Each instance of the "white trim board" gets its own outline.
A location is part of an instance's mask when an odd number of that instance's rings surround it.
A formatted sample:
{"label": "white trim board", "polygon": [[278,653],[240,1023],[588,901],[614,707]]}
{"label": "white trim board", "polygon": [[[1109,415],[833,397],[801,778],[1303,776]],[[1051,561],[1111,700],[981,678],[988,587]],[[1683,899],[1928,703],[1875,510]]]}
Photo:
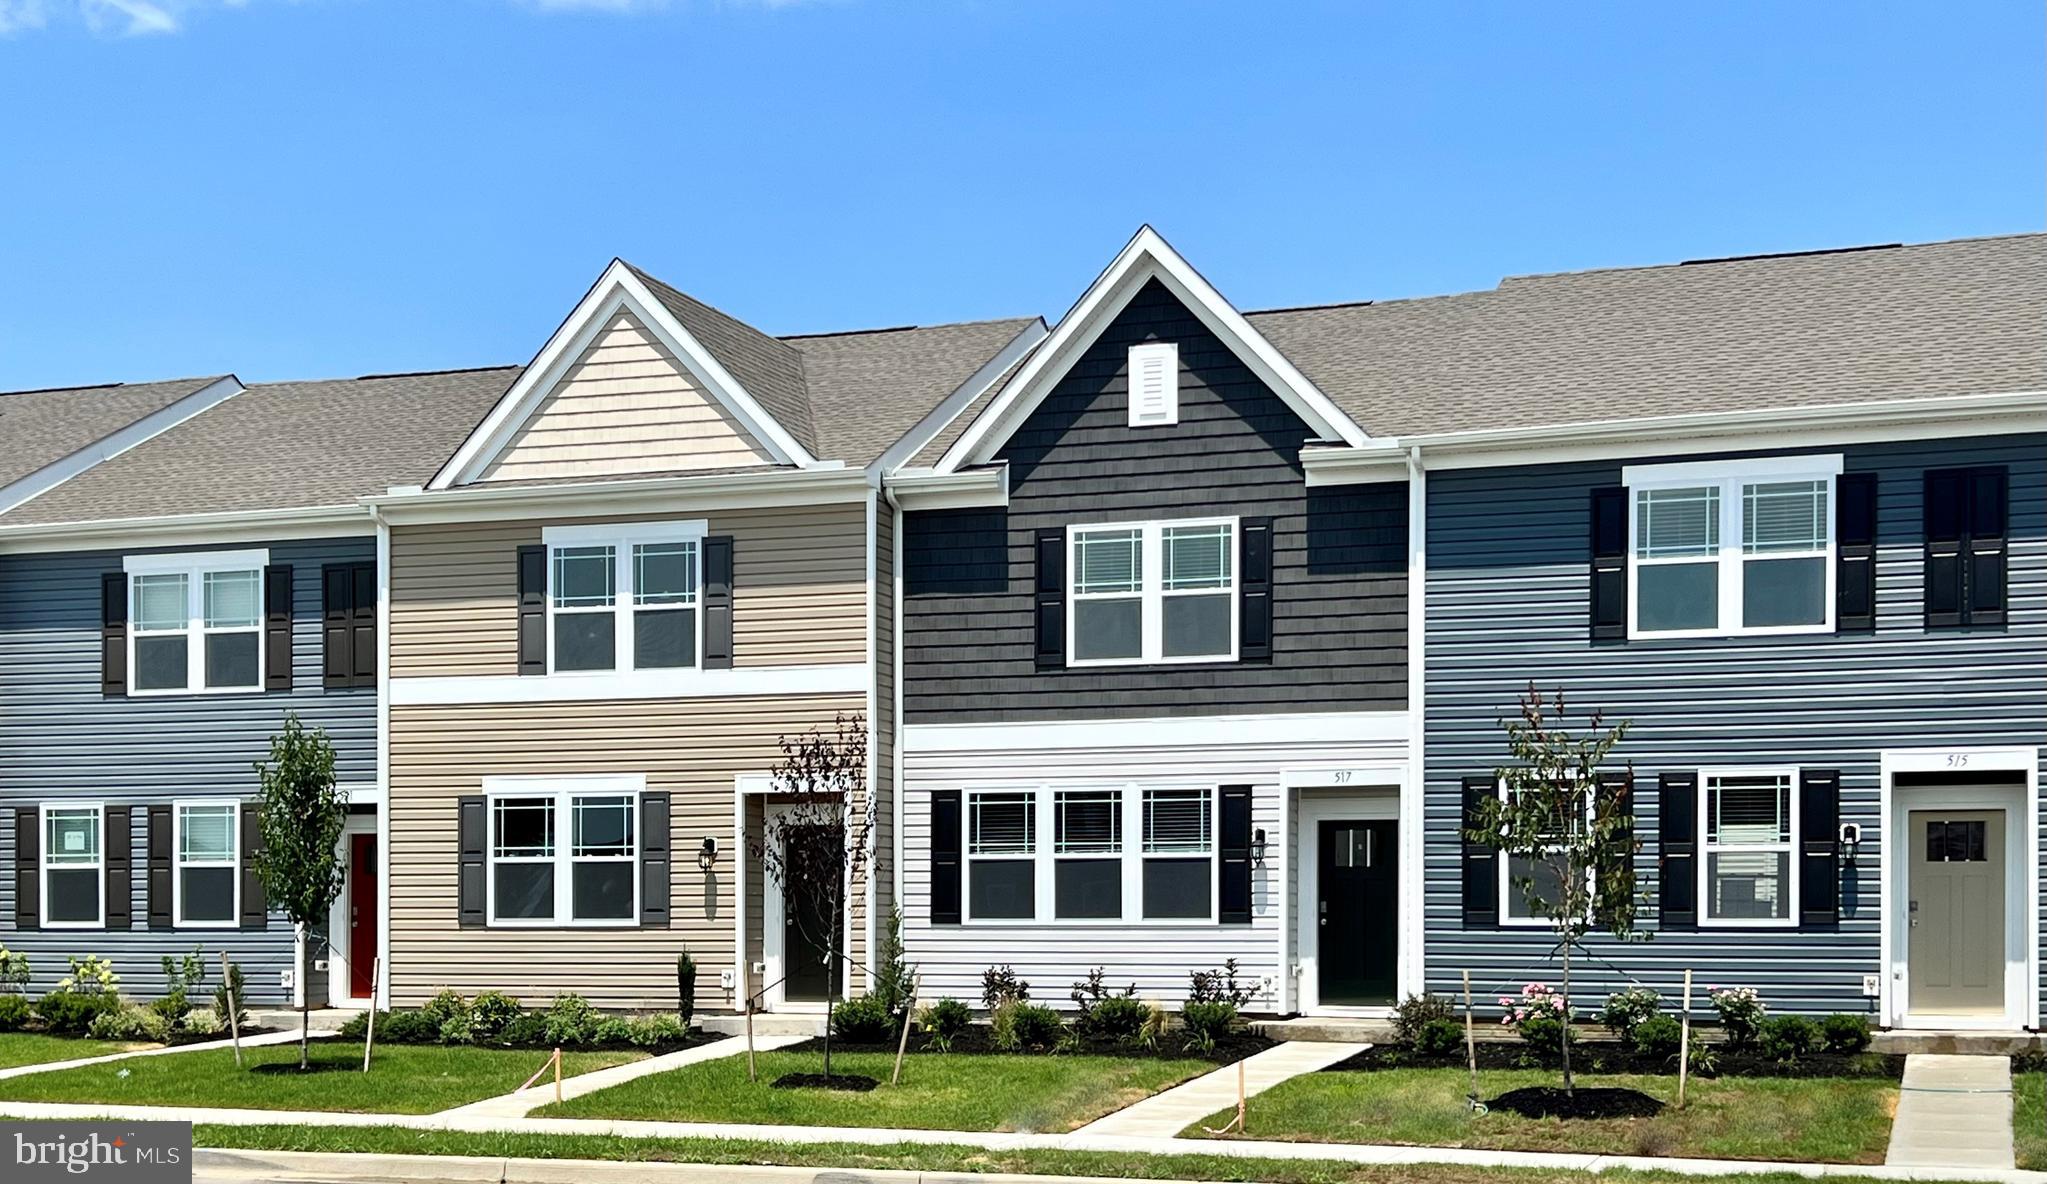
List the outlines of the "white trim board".
{"label": "white trim board", "polygon": [[1176,716],[1157,718],[1020,722],[1016,723],[915,725],[902,728],[902,749],[907,752],[963,752],[1030,749],[1040,750],[1231,745],[1280,745],[1323,742],[1347,742],[1406,746],[1409,739],[1409,712],[1401,711],[1212,716]]}
{"label": "white trim board", "polygon": [[1184,304],[1320,437],[1362,447],[1368,435],[1243,317],[1231,304],[1149,225],[1143,225],[1022,366],[1013,379],[947,451],[934,468],[945,473],[987,462],[1037,407],[1075,361],[1149,280],[1156,278]]}
{"label": "white trim board", "polygon": [[622,259],[615,258],[489,413],[426,487],[438,491],[477,480],[517,435],[518,429],[620,310],[631,312],[689,372],[694,381],[726,407],[779,464],[811,465],[816,459],[700,344]]}
{"label": "white trim board", "polygon": [[431,706],[469,704],[493,704],[866,693],[871,668],[864,662],[832,665],[634,671],[579,674],[396,677],[389,680],[388,700],[392,706]]}
{"label": "white trim board", "polygon": [[1026,326],[1000,351],[943,400],[869,466],[870,471],[890,473],[917,455],[948,424],[967,409],[998,380],[1047,337],[1050,328],[1040,316]]}
{"label": "white trim board", "polygon": [[[1319,961],[1307,951],[1319,948],[1317,900],[1319,869],[1319,823],[1348,819],[1395,821],[1399,934],[1396,944],[1396,997],[1405,997],[1419,978],[1419,968],[1411,965],[1410,931],[1422,925],[1420,899],[1411,892],[1405,872],[1409,863],[1422,863],[1422,850],[1406,842],[1400,800],[1407,779],[1402,766],[1383,782],[1341,787],[1343,793],[1305,795],[1291,787],[1286,795],[1295,816],[1290,830],[1296,892],[1300,904],[1294,922],[1294,1010],[1317,1015],[1382,1014],[1387,1008],[1350,1006],[1324,1007],[1319,1002]],[[1332,788],[1327,781],[1311,788]]]}
{"label": "white trim board", "polygon": [[634,478],[535,485],[476,485],[430,493],[415,487],[395,487],[386,494],[363,498],[362,503],[396,525],[624,516],[636,514],[689,515],[715,510],[849,503],[867,498],[876,478],[868,472],[831,462],[804,469],[771,468],[728,474]]}
{"label": "white trim board", "polygon": [[0,487],[0,514],[26,503],[103,461],[109,460],[242,392],[245,388],[232,373],[215,380],[41,468]]}
{"label": "white trim board", "polygon": [[148,517],[85,522],[0,526],[0,553],[53,553],[86,550],[130,550],[219,546],[314,538],[367,537],[373,532],[373,515],[359,504]]}

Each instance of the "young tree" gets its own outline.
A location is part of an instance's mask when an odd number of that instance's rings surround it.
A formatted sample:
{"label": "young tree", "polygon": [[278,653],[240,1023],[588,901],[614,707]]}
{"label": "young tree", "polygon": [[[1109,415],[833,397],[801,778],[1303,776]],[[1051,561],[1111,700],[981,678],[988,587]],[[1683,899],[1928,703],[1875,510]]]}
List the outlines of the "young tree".
{"label": "young tree", "polygon": [[1630,770],[1602,767],[1629,730],[1627,720],[1609,727],[1598,709],[1573,726],[1561,689],[1548,699],[1532,682],[1520,702],[1518,719],[1502,719],[1512,763],[1495,772],[1504,793],[1482,800],[1467,832],[1471,840],[1500,850],[1519,871],[1510,880],[1531,914],[1550,923],[1561,959],[1563,1016],[1560,1035],[1564,1086],[1567,1096],[1574,1094],[1570,1015],[1572,956],[1593,933],[1604,932],[1623,942],[1638,938],[1633,925],[1638,889],[1631,858],[1634,850]]}
{"label": "young tree", "polygon": [[827,907],[816,912],[798,909],[792,917],[807,943],[825,950],[827,1013],[823,1051],[823,1076],[831,1079],[831,1013],[838,1001],[842,964],[851,962],[844,953],[846,886],[866,873],[870,860],[876,810],[866,783],[868,736],[861,714],[839,714],[830,732],[819,729],[779,741],[783,756],[770,773],[782,808],[766,827],[757,852],[768,875],[792,901],[827,901]]}
{"label": "young tree", "polygon": [[[285,914],[305,940],[301,942],[296,979],[304,988],[311,934],[325,920],[343,888],[346,869],[339,850],[348,812],[347,796],[336,787],[334,747],[323,729],[306,730],[295,714],[288,714],[283,730],[272,739],[270,758],[256,766],[261,782],[257,806],[261,846],[252,859],[269,905]],[[301,1006],[300,1070],[307,1070],[310,991],[304,991]]]}

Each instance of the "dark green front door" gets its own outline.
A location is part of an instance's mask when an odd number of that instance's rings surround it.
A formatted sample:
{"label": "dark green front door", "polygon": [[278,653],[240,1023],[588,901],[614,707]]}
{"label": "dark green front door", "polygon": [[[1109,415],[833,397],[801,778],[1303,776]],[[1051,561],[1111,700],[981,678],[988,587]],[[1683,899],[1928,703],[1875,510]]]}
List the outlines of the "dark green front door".
{"label": "dark green front door", "polygon": [[1319,1004],[1345,1006],[1389,1005],[1396,1001],[1398,910],[1397,832],[1394,820],[1375,821],[1325,821],[1320,823],[1317,885]]}

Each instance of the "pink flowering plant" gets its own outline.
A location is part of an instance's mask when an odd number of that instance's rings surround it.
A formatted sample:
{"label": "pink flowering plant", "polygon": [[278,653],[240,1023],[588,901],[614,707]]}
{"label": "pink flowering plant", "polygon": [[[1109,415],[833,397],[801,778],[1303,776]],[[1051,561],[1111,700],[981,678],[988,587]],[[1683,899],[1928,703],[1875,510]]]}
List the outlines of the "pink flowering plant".
{"label": "pink flowering plant", "polygon": [[1737,1047],[1747,1047],[1757,1039],[1768,1010],[1754,987],[1708,987],[1708,992],[1712,1005],[1718,1013],[1723,1030],[1730,1045]]}
{"label": "pink flowering plant", "polygon": [[1564,996],[1545,983],[1529,983],[1522,988],[1519,996],[1502,996],[1499,1001],[1504,1013],[1500,1023],[1514,1028],[1524,1041],[1537,1048],[1553,1054],[1560,1052],[1567,1033],[1571,1010]]}

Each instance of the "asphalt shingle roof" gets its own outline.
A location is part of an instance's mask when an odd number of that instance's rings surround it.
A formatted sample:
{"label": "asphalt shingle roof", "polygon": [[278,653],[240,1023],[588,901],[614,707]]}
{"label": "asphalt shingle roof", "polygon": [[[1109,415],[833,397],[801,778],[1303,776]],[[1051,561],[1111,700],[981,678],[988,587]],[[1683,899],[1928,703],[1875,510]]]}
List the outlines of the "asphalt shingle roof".
{"label": "asphalt shingle roof", "polygon": [[167,406],[214,383],[225,375],[140,383],[0,393],[0,486],[8,485],[74,453]]}
{"label": "asphalt shingle roof", "polygon": [[789,339],[803,357],[823,456],[861,465],[870,464],[1036,320],[1029,317]]}

